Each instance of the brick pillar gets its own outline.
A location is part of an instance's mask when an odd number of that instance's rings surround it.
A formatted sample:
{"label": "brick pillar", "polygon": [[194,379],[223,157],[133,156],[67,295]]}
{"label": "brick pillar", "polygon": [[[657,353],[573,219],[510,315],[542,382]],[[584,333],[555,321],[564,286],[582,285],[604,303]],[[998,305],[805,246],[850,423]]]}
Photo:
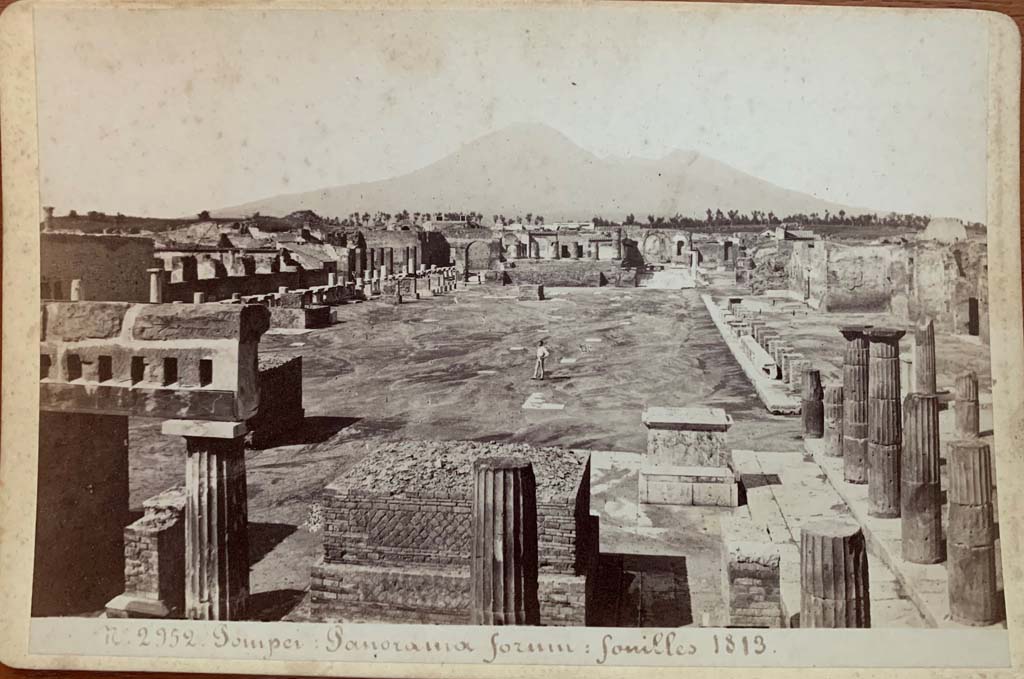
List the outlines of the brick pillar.
{"label": "brick pillar", "polygon": [[846,340],[843,369],[844,413],[843,420],[843,439],[844,479],[848,482],[858,484],[868,483],[868,397],[869,375],[869,343],[864,333],[871,326],[845,326],[840,328],[840,332]]}
{"label": "brick pillar", "polygon": [[240,620],[246,617],[249,592],[247,493],[244,442],[247,429],[244,423],[170,420],[163,423],[163,434],[184,436],[186,443],[186,499],[185,522],[186,562],[185,605],[187,618],[202,620]]}
{"label": "brick pillar", "polygon": [[870,343],[869,386],[869,472],[868,476],[869,494],[869,515],[883,518],[894,518],[900,516],[900,452],[902,433],[899,346],[899,341],[905,331],[888,328],[873,328],[866,333]]}
{"label": "brick pillar", "polygon": [[364,273],[365,253],[364,248],[354,248],[354,270],[355,274],[354,277],[357,281],[363,278]]}
{"label": "brick pillar", "polygon": [[800,550],[801,594],[800,628],[870,628],[870,601],[867,551],[863,533],[855,523],[842,520],[826,519],[807,524],[801,529]]}
{"label": "brick pillar", "polygon": [[374,275],[379,267],[378,252],[378,248],[368,247],[367,271]]}
{"label": "brick pillar", "polygon": [[413,268],[414,272],[423,270],[424,266],[421,262],[420,250],[419,246],[415,246],[412,248]]}
{"label": "brick pillar", "polygon": [[149,268],[147,271],[149,275],[150,286],[149,303],[163,303],[163,268]]}
{"label": "brick pillar", "polygon": [[561,245],[559,241],[556,236],[554,243],[554,255],[553,259],[561,259]]}
{"label": "brick pillar", "polygon": [[844,393],[842,385],[830,385],[824,388],[823,399],[823,413],[824,435],[826,440],[825,455],[833,457],[843,457],[843,423]]}
{"label": "brick pillar", "polygon": [[386,271],[389,273],[396,273],[394,262],[394,247],[388,247],[385,251],[385,257]]}
{"label": "brick pillar", "polygon": [[902,552],[904,560],[924,564],[938,563],[945,558],[942,542],[942,502],[939,471],[939,415],[937,395],[912,393],[905,398],[903,405],[903,438],[901,470],[901,510]]}
{"label": "brick pillar", "polygon": [[124,592],[124,528],[129,524],[128,417],[40,410],[39,414],[37,480],[33,574],[31,579],[33,616],[58,616],[82,614],[102,609],[108,600]]}
{"label": "brick pillar", "polygon": [[801,412],[803,427],[803,435],[805,439],[815,439],[822,438],[824,434],[824,418],[823,393],[820,375],[820,371],[816,369],[803,369],[802,375]]}
{"label": "brick pillar", "polygon": [[615,254],[615,259],[622,259],[623,254],[622,241],[623,234],[621,228],[615,230],[614,244]]}
{"label": "brick pillar", "polygon": [[915,327],[914,337],[915,341],[914,345],[913,368],[914,380],[913,391],[922,394],[933,394],[937,392],[936,379],[936,365],[934,323],[930,319]]}
{"label": "brick pillar", "polygon": [[590,241],[589,243],[592,249],[591,254],[592,259],[596,262],[599,258],[599,252],[600,248],[597,242]]}
{"label": "brick pillar", "polygon": [[975,373],[968,372],[957,376],[955,384],[955,409],[956,433],[959,438],[974,438],[978,436],[980,431],[979,414],[978,379]]}
{"label": "brick pillar", "polygon": [[471,577],[471,625],[539,625],[536,489],[535,479],[531,462],[518,458],[499,457],[477,459],[474,464]]}
{"label": "brick pillar", "polygon": [[947,567],[950,610],[954,621],[971,625],[986,625],[996,622],[1000,616],[1000,603],[996,586],[995,552],[994,545],[995,535],[992,499],[993,477],[991,454],[988,445],[976,440],[952,441],[948,447],[949,485],[948,563]]}

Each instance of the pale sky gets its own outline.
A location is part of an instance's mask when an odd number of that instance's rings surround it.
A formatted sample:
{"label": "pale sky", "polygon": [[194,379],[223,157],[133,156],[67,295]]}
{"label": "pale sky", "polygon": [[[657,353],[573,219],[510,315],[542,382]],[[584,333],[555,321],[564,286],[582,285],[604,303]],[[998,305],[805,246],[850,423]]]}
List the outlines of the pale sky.
{"label": "pale sky", "polygon": [[622,4],[574,8],[503,8],[414,11],[77,10],[40,7],[36,19],[42,202],[65,214],[69,208],[154,216],[179,216],[285,193],[390,177],[427,165],[479,136],[522,121],[548,124],[598,156],[661,157],[676,149],[694,149],[771,182],[842,204],[984,221],[986,197],[986,29],[983,15],[951,12],[787,10],[740,6]]}

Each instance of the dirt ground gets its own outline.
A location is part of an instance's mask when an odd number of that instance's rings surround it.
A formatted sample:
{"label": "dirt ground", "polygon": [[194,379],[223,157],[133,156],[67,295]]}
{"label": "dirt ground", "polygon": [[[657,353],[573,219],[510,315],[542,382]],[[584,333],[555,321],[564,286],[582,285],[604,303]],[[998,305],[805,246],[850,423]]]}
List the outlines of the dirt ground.
{"label": "dirt ground", "polygon": [[[336,307],[337,323],[313,331],[267,333],[261,343],[261,353],[303,357],[305,427],[280,446],[247,452],[253,613],[259,619],[278,619],[300,604],[309,581],[309,567],[320,548],[320,537],[304,528],[309,508],[322,489],[386,438],[408,439],[512,441],[596,450],[642,452],[647,442],[640,415],[645,405],[724,407],[734,419],[728,442],[735,449],[790,452],[802,450],[799,418],[768,415],[716,330],[700,299],[701,289],[671,290],[596,288],[549,289],[545,302],[519,302],[511,289],[481,285],[440,297],[409,302],[393,308],[375,301]],[[140,513],[143,500],[183,481],[184,441],[161,436],[157,421],[139,419],[131,421],[131,507]],[[797,328],[795,344],[828,362],[839,350],[831,328],[847,320],[820,320],[810,315],[778,319]],[[531,381],[536,341],[544,339],[551,351],[548,380]],[[719,278],[712,294],[729,294],[727,279]],[[940,343],[940,364],[953,349]],[[984,386],[989,374],[979,372]]]}

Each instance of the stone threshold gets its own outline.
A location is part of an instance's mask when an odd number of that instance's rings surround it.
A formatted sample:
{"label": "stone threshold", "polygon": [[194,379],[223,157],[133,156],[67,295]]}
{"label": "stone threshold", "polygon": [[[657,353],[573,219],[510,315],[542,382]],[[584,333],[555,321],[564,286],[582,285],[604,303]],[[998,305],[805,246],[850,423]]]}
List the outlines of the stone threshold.
{"label": "stone threshold", "polygon": [[796,415],[800,413],[800,400],[788,393],[786,386],[781,381],[773,379],[764,374],[742,350],[741,340],[732,334],[722,317],[722,312],[709,295],[702,293],[701,297],[715,325],[733,356],[753,386],[759,398],[770,413],[780,415]]}
{"label": "stone threshold", "polygon": [[[948,576],[945,562],[931,565],[917,564],[905,561],[902,556],[901,520],[872,517],[868,512],[868,486],[864,484],[852,484],[845,481],[843,475],[843,458],[825,455],[825,439],[810,439],[804,441],[805,451],[813,457],[862,529],[870,552],[879,557],[895,576],[907,595],[916,606],[927,623],[933,627],[962,629],[971,627],[951,620],[948,593]],[[1005,621],[989,627],[1006,628]]]}

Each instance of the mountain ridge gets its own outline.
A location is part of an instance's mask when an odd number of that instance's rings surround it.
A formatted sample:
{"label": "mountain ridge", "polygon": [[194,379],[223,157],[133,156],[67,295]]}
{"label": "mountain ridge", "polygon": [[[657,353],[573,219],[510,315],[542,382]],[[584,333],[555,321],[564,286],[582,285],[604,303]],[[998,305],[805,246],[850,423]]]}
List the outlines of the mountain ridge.
{"label": "mountain ridge", "polygon": [[701,217],[707,209],[773,212],[780,218],[790,214],[845,210],[849,215],[870,211],[835,203],[776,185],[691,149],[675,149],[659,158],[602,158],[572,142],[564,133],[540,123],[522,123],[483,135],[442,158],[423,167],[392,178],[276,195],[213,211],[215,216],[238,217],[256,213],[279,217],[304,208],[322,215],[344,217],[354,212],[479,211],[488,218],[493,214],[516,215],[530,213],[544,216],[547,221],[584,220],[597,216],[618,220],[628,214]]}

